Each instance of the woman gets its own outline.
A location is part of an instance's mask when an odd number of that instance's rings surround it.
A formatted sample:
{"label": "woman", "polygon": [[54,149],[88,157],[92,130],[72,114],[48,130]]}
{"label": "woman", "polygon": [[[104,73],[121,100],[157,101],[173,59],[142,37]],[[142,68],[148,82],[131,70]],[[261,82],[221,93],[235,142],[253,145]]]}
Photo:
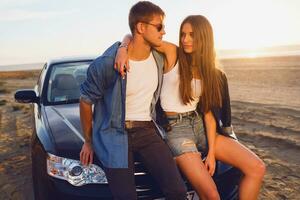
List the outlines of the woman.
{"label": "woman", "polygon": [[[177,165],[192,185],[201,199],[220,199],[216,186],[211,176],[214,175],[216,159],[229,164],[240,169],[244,175],[240,183],[239,190],[239,199],[257,199],[265,171],[265,164],[254,153],[234,139],[222,135],[219,123],[216,122],[220,110],[224,111],[224,102],[230,102],[223,89],[228,90],[226,78],[223,73],[217,67],[215,61],[213,34],[212,28],[208,20],[204,17],[200,15],[193,15],[188,17],[181,23],[179,38],[180,42],[179,47],[167,42],[155,49],[165,54],[166,59],[163,84],[161,95],[161,106],[168,120],[169,129],[167,133],[167,142],[175,158]],[[116,60],[116,65],[121,66],[127,56],[125,48],[120,48]],[[201,154],[198,150],[208,151],[205,162],[203,163]],[[129,37],[124,38],[122,46],[128,45]],[[203,123],[202,120],[198,113],[201,113],[203,117]],[[230,105],[228,114],[230,119]],[[204,130],[204,126],[206,131],[206,136]]]}

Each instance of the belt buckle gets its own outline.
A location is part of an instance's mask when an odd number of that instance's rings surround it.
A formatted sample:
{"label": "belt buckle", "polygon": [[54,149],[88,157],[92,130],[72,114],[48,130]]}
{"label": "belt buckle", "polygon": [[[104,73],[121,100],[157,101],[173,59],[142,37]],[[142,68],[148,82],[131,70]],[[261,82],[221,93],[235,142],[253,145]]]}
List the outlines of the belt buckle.
{"label": "belt buckle", "polygon": [[125,128],[129,129],[133,128],[133,122],[131,121],[126,121],[125,124]]}
{"label": "belt buckle", "polygon": [[193,111],[189,111],[184,113],[178,114],[181,115],[181,118],[185,118],[188,117],[196,115],[195,114],[195,112]]}

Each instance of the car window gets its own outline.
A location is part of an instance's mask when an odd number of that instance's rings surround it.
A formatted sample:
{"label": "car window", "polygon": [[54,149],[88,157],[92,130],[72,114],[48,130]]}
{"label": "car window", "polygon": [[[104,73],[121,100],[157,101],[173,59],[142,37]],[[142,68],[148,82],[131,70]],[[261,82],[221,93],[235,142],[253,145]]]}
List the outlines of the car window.
{"label": "car window", "polygon": [[41,94],[41,89],[43,85],[43,82],[45,78],[47,66],[47,63],[45,63],[40,73],[39,78],[37,84],[38,89],[38,93]]}
{"label": "car window", "polygon": [[80,94],[80,87],[81,83],[85,80],[88,66],[89,66],[90,62],[77,62],[75,63],[69,63],[57,64],[52,67],[51,74],[49,80],[47,94],[47,101],[51,103],[66,103],[71,102],[78,101]]}

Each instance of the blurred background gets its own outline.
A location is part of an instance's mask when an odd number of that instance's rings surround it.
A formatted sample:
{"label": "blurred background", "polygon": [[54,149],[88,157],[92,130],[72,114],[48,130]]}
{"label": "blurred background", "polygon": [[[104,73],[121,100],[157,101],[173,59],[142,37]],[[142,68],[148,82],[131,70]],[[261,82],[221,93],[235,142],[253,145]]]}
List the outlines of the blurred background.
{"label": "blurred background", "polygon": [[[63,1],[55,0],[48,1],[36,0],[0,0],[0,69],[5,70],[7,65],[16,64],[24,64],[42,62],[51,57],[55,57],[79,55],[99,55],[113,42],[122,39],[125,34],[130,32],[128,25],[128,14],[130,8],[137,0],[113,0],[109,1],[89,0],[85,1],[77,0],[67,0]],[[198,14],[206,16],[210,21],[214,29],[216,47],[220,58],[237,57],[253,57],[265,55],[291,55],[300,54],[300,15],[299,11],[300,1],[296,0],[195,0],[179,1],[155,0],[153,2],[160,6],[166,13],[165,23],[166,27],[166,34],[164,39],[178,44],[179,25],[187,15]]]}
{"label": "blurred background", "polygon": [[[214,29],[216,48],[221,67],[228,77],[232,109],[232,121],[236,134],[241,142],[256,153],[266,163],[267,171],[259,199],[300,199],[300,105],[300,0],[294,0],[162,0],[153,2],[161,7],[166,13],[165,23],[166,27],[165,40],[178,44],[179,27],[181,22],[187,15],[198,14],[206,16],[210,21]],[[17,89],[34,87],[40,70],[44,62],[50,58],[74,56],[99,55],[114,42],[122,39],[124,35],[130,32],[127,19],[130,7],[138,1],[132,0],[112,0],[108,1],[92,0],[66,0],[62,1],[54,0],[49,1],[35,0],[0,0],[0,192],[0,199],[32,199],[31,160],[30,152],[31,122],[31,111],[30,106],[16,103],[13,98],[14,93]]]}

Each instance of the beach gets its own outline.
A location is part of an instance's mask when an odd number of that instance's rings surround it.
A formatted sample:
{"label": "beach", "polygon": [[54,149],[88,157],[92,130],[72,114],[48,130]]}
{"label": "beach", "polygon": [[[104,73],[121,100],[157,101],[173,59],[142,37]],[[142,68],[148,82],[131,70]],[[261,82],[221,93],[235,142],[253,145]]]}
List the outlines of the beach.
{"label": "beach", "polygon": [[257,154],[265,162],[267,169],[259,199],[299,199],[300,193],[300,107],[300,84],[299,80],[300,74],[300,57],[293,57],[263,58],[257,58],[224,60],[221,62],[228,77],[232,109],[232,122],[236,134],[241,142]]}
{"label": "beach", "polygon": [[[272,199],[298,199],[300,195],[300,101],[300,56],[289,56],[290,57],[233,59],[220,60],[220,62],[228,78],[232,110],[232,123],[236,134],[241,143],[251,149],[265,162],[267,169],[259,199],[267,200]],[[32,131],[31,122],[32,118],[30,105],[16,103],[13,98],[14,91],[23,88],[27,89],[33,88],[37,80],[38,71],[19,71],[17,72],[0,72],[0,195],[0,199],[33,199],[31,172],[30,140]]]}

